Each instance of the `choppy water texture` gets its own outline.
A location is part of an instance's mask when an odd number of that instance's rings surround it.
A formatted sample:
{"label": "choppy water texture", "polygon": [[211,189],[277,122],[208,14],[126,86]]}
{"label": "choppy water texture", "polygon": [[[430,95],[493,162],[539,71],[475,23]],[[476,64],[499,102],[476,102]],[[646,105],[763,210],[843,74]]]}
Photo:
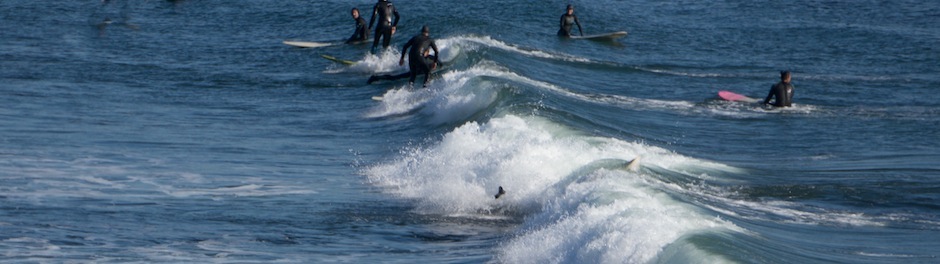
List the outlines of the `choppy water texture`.
{"label": "choppy water texture", "polygon": [[[373,1],[3,1],[0,7],[0,262],[111,262],[588,263],[815,263],[931,263],[940,261],[940,66],[940,4],[930,1],[768,2],[636,1],[572,1],[586,34],[624,30],[630,35],[613,43],[560,39],[554,35],[566,2],[459,1],[395,2],[403,18],[390,50],[369,56],[369,44],[303,49],[282,45],[283,40],[339,42],[353,32],[349,9],[358,6],[367,17]],[[446,63],[425,90],[400,81],[365,83],[369,75],[399,72],[400,46],[423,25],[429,25]],[[761,99],[784,69],[793,71],[795,106],[784,110],[716,100],[717,90],[729,90]],[[350,67],[320,57],[328,55],[358,62]],[[500,185],[508,193],[493,199]],[[626,168],[636,158],[640,167]]]}

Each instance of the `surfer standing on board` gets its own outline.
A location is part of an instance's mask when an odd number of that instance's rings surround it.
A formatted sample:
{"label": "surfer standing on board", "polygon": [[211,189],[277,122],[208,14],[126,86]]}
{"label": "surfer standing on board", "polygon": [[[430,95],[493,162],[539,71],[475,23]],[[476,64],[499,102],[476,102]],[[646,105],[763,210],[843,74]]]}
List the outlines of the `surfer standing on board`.
{"label": "surfer standing on board", "polygon": [[560,23],[560,28],[557,34],[560,36],[568,37],[572,36],[571,35],[572,24],[577,25],[580,35],[583,36],[583,32],[580,24],[577,18],[574,14],[574,7],[568,4],[566,13],[561,16]]}
{"label": "surfer standing on board", "polygon": [[[369,28],[371,31],[373,23],[376,21],[376,15],[378,15],[378,22],[375,29],[375,33],[371,53],[375,54],[380,38],[383,38],[383,48],[388,48],[391,40],[391,36],[395,33],[399,19],[399,14],[393,5],[386,0],[379,0],[374,7],[373,10],[372,16],[369,23]],[[390,18],[394,14],[394,21]]]}
{"label": "surfer standing on board", "polygon": [[[435,55],[439,55],[439,51],[433,40],[429,36],[429,27],[425,25],[422,28],[421,33],[410,39],[403,47],[399,64],[403,66],[406,52],[409,56],[409,69],[410,73],[409,84],[413,85],[417,75],[420,74],[425,74],[424,83],[424,87],[426,87],[432,71],[436,66],[438,62],[438,56],[428,56],[429,52],[429,48],[434,50]],[[410,52],[407,51],[411,48]]]}
{"label": "surfer standing on board", "polygon": [[352,8],[351,13],[352,18],[356,21],[356,28],[354,33],[345,43],[349,44],[361,42],[368,40],[369,36],[368,26],[365,20],[360,15],[360,11],[356,8]]}
{"label": "surfer standing on board", "polygon": [[778,83],[772,86],[769,93],[766,98],[763,102],[764,105],[769,104],[772,98],[776,98],[772,105],[776,107],[790,107],[792,102],[793,90],[794,88],[790,81],[791,81],[791,75],[790,71],[781,71],[781,81]]}

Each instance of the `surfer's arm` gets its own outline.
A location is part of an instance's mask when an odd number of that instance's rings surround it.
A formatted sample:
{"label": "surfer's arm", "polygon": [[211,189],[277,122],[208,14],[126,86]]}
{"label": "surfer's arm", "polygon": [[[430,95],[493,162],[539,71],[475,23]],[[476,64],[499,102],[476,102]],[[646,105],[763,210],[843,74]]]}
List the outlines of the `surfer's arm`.
{"label": "surfer's arm", "polygon": [[772,86],[769,93],[765,99],[762,104],[766,105],[767,104],[768,104],[773,96],[774,96],[775,92],[775,86]]}
{"label": "surfer's arm", "polygon": [[376,4],[373,9],[372,16],[371,16],[368,28],[371,30],[375,21],[376,16],[378,12],[378,4]]}
{"label": "surfer's arm", "polygon": [[438,59],[440,56],[440,54],[438,48],[434,42],[432,41],[431,40],[430,46],[433,50],[435,55],[433,58],[434,58],[434,63],[438,63],[439,62]]}
{"label": "surfer's arm", "polygon": [[395,18],[392,24],[393,29],[394,28],[398,26],[397,25],[399,21],[400,18],[399,13],[398,13],[396,8],[395,8],[389,4],[389,7],[392,8],[392,11]]}
{"label": "surfer's arm", "polygon": [[357,23],[356,29],[355,30],[353,34],[347,39],[346,44],[351,43],[359,40],[362,32],[363,26],[361,23]]}
{"label": "surfer's arm", "polygon": [[579,21],[577,17],[578,16],[572,15],[574,18],[575,23],[578,27],[580,35],[583,36],[583,31]]}
{"label": "surfer's arm", "polygon": [[414,38],[412,38],[404,45],[402,51],[401,50],[401,55],[399,63],[399,65],[403,65],[404,63],[404,59],[407,53],[407,51],[412,45],[414,41]]}
{"label": "surfer's arm", "polygon": [[432,69],[432,70],[436,68],[439,63],[439,59],[440,55],[439,51],[436,45],[432,40],[429,46],[434,50],[435,56],[433,56],[433,61],[434,61],[430,68]]}

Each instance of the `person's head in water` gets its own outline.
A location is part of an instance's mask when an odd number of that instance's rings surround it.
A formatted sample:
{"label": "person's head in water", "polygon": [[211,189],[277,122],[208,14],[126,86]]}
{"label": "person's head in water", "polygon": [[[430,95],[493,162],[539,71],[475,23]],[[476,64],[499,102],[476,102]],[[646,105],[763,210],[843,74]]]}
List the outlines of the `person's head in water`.
{"label": "person's head in water", "polygon": [[359,10],[356,8],[352,8],[351,10],[351,14],[354,19],[358,19],[360,16]]}
{"label": "person's head in water", "polygon": [[429,27],[426,25],[424,25],[421,30],[421,34],[425,35],[423,36],[428,36],[429,34]]}
{"label": "person's head in water", "polygon": [[574,9],[573,5],[569,5],[571,4],[567,5],[566,11],[568,15],[572,15],[574,11]]}
{"label": "person's head in water", "polygon": [[791,75],[790,71],[786,71],[786,70],[780,72],[781,80],[784,83],[790,83],[791,79]]}

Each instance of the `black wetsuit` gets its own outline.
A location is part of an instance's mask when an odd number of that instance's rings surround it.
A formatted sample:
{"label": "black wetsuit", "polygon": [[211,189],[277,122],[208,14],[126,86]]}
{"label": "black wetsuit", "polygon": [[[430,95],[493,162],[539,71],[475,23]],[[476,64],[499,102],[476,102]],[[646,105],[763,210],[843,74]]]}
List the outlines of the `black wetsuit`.
{"label": "black wetsuit", "polygon": [[579,32],[583,37],[583,32],[580,24],[576,16],[572,14],[570,16],[566,13],[561,16],[560,23],[560,28],[557,34],[560,36],[570,37],[571,33],[572,25],[577,25]]}
{"label": "black wetsuit", "polygon": [[772,86],[768,95],[762,104],[768,104],[772,98],[776,98],[772,105],[778,107],[790,107],[792,102],[793,90],[793,85],[790,83],[784,83],[782,81]]}
{"label": "black wetsuit", "polygon": [[[424,85],[426,85],[430,77],[431,67],[433,64],[438,62],[437,56],[425,56],[428,52],[429,48],[434,50],[434,55],[439,54],[438,49],[432,38],[422,33],[411,38],[403,47],[401,52],[403,59],[406,53],[409,55],[409,65],[410,77],[409,82],[413,83],[418,74],[425,74]],[[409,53],[409,48],[411,48]]]}
{"label": "black wetsuit", "polygon": [[[393,75],[388,74],[384,75],[377,75],[369,76],[371,77],[367,80],[367,84],[370,84],[377,81],[383,81],[381,80],[391,81],[410,77],[411,75],[411,71]],[[436,61],[436,56],[431,55],[433,56],[429,56],[426,60]]]}
{"label": "black wetsuit", "polygon": [[345,42],[348,44],[352,43],[356,43],[368,40],[369,36],[368,26],[363,18],[360,16],[355,19],[356,21],[356,28],[354,34]]}
{"label": "black wetsuit", "polygon": [[[375,28],[375,33],[372,48],[372,53],[374,54],[380,38],[383,38],[383,48],[387,48],[390,44],[392,32],[392,27],[396,27],[399,20],[399,14],[391,2],[384,0],[380,0],[374,7],[372,16],[369,23],[369,28],[372,28],[373,23],[375,23],[377,14],[378,16],[378,23]],[[394,20],[390,19],[393,14],[394,16]]]}

